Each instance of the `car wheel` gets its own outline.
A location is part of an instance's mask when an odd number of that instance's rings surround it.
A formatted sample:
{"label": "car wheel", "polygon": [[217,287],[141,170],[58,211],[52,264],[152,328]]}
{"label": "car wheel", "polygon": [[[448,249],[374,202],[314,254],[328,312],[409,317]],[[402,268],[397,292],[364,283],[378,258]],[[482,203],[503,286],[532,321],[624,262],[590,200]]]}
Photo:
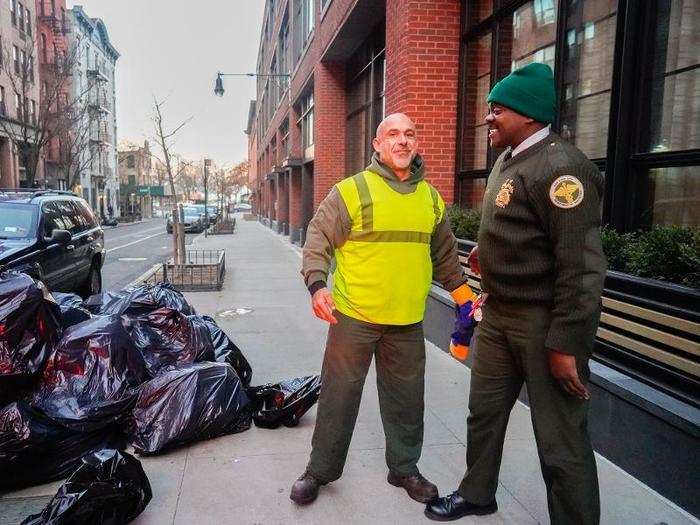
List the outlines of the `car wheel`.
{"label": "car wheel", "polygon": [[90,271],[79,292],[80,295],[84,298],[100,293],[102,290],[102,281],[101,272],[96,263],[93,263],[90,269]]}

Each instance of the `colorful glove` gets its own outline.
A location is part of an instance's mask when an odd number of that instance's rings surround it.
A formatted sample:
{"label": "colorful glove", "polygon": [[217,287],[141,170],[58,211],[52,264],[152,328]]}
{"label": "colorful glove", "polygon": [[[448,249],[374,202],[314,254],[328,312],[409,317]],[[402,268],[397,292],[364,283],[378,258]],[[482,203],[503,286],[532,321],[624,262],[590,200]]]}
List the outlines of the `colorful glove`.
{"label": "colorful glove", "polygon": [[450,351],[455,358],[463,361],[467,359],[469,352],[469,346],[474,333],[474,330],[481,319],[481,306],[484,299],[482,294],[473,300],[468,301],[461,305],[456,305],[455,310],[456,314],[455,331],[451,334]]}

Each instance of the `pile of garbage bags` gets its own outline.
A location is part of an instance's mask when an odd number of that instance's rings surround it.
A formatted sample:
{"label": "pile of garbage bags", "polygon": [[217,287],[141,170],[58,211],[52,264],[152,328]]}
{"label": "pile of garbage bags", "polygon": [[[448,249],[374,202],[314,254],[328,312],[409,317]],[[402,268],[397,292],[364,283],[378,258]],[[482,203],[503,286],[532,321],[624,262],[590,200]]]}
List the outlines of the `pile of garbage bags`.
{"label": "pile of garbage bags", "polygon": [[81,460],[81,464],[59,488],[56,494],[41,513],[29,517],[23,521],[21,525],[76,524],[80,523],[93,524],[120,524],[130,522],[144,510],[152,496],[151,486],[139,461],[127,453],[112,449],[105,449],[86,455]]}
{"label": "pile of garbage bags", "polygon": [[104,292],[83,300],[75,294],[49,293],[43,284],[22,273],[4,272],[0,274],[0,473],[0,491],[15,489],[71,476],[42,514],[27,519],[26,523],[63,523],[54,516],[67,516],[68,522],[102,522],[92,516],[106,516],[107,523],[114,512],[114,522],[141,513],[151,496],[148,482],[136,459],[120,451],[131,445],[138,454],[157,454],[184,444],[250,429],[252,422],[261,427],[294,426],[319,397],[320,376],[311,376],[260,386],[251,386],[253,370],[243,353],[211,317],[198,315],[182,294],[167,284],[143,285],[115,292]]}

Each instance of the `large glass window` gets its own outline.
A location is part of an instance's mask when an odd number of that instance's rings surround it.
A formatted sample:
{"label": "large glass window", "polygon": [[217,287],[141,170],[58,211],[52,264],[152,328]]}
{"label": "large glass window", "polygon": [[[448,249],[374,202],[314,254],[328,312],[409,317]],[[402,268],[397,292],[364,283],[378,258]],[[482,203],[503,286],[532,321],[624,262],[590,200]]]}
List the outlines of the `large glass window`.
{"label": "large glass window", "polygon": [[651,18],[653,33],[648,40],[654,44],[648,58],[645,82],[650,90],[648,101],[648,127],[643,125],[639,151],[656,152],[674,151],[700,148],[700,3],[696,0],[658,0],[653,3]]}
{"label": "large glass window", "polygon": [[557,4],[556,0],[535,0],[525,4],[512,14],[510,27],[508,27],[508,16],[501,26],[500,39],[499,43],[505,53],[509,53],[510,63],[505,61],[503,55],[500,66],[499,77],[503,76],[513,70],[533,62],[547,63],[554,71]]}
{"label": "large glass window", "polygon": [[376,133],[376,129],[384,116],[385,55],[384,46],[384,31],[379,31],[370,36],[348,61],[346,71],[346,172],[350,174],[360,172],[369,162],[373,153],[372,140]]}
{"label": "large glass window", "polygon": [[642,224],[647,226],[666,225],[672,225],[694,227],[700,226],[700,166],[656,168],[648,170],[647,176],[643,178],[639,207],[637,214]]}
{"label": "large glass window", "polygon": [[488,128],[484,118],[488,112],[488,105],[486,101],[491,86],[491,58],[492,34],[488,33],[467,44],[465,52],[466,57],[465,72],[466,89],[464,94],[463,105],[464,133],[463,131],[461,165],[462,170],[478,170],[487,168]]}
{"label": "large glass window", "polygon": [[299,122],[301,126],[302,140],[302,144],[304,149],[314,144],[314,104],[313,93],[311,93],[302,99],[300,111],[300,117]]}
{"label": "large glass window", "polygon": [[604,158],[606,154],[609,121],[615,39],[617,0],[598,0],[586,2],[570,2],[567,12],[566,25],[565,60],[563,93],[560,94],[560,104],[561,134],[563,138],[575,144],[590,158]]}

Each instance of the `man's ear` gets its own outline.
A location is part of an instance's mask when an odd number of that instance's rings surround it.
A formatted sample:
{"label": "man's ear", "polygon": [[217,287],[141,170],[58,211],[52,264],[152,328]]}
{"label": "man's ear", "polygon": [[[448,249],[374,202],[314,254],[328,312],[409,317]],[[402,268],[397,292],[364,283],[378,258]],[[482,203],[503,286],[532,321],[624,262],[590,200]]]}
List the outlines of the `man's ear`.
{"label": "man's ear", "polygon": [[376,136],[372,141],[372,145],[374,149],[377,153],[379,153],[380,139],[379,140]]}

